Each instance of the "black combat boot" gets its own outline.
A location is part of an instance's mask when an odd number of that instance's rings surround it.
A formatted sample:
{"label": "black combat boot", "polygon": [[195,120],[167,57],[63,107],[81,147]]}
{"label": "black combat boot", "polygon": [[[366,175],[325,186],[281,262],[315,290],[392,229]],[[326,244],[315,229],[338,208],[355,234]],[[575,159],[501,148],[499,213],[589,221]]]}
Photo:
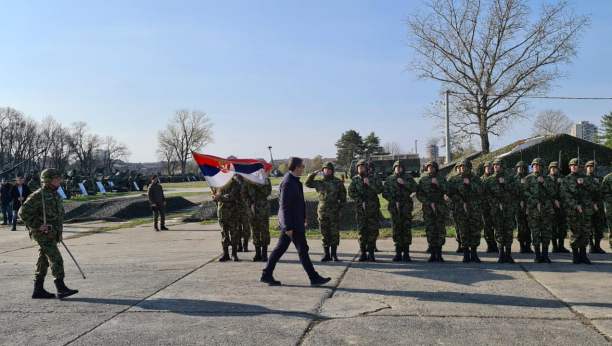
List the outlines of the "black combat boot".
{"label": "black combat boot", "polygon": [[159,230],[158,226],[156,222],[154,225],[154,230],[156,231],[160,231],[160,228]]}
{"label": "black combat boot", "polygon": [[437,247],[430,247],[430,255],[431,253],[429,260],[428,258],[428,262],[433,262],[437,261]]}
{"label": "black combat boot", "polygon": [[586,264],[592,264],[590,260],[587,258],[587,254],[586,247],[581,247],[580,250],[580,262]]}
{"label": "black combat boot", "polygon": [[455,252],[456,253],[462,253],[464,251],[461,245],[461,244],[458,243],[458,246]]}
{"label": "black combat boot", "polygon": [[262,261],[267,262],[268,258],[267,253],[268,251],[267,246],[263,246],[265,247],[262,247]]}
{"label": "black combat boot", "polygon": [[34,290],[32,296],[33,299],[44,299],[55,298],[55,295],[49,292],[44,289],[44,279],[36,279],[34,283]]}
{"label": "black combat boot", "polygon": [[426,253],[432,253],[432,248],[429,244],[428,247],[426,251]]}
{"label": "black combat boot", "polygon": [[374,246],[370,246],[368,250],[369,251],[369,255],[368,258],[370,262],[375,262],[375,248]]}
{"label": "black combat boot", "polygon": [[548,256],[548,246],[542,245],[542,260],[544,263],[551,264],[552,262]]}
{"label": "black combat boot", "polygon": [[511,255],[512,252],[511,247],[512,246],[508,246],[507,248],[506,246],[506,262],[512,264],[516,263],[515,262]]}
{"label": "black combat boot", "polygon": [[337,256],[337,246],[331,246],[331,255],[332,261],[336,262],[340,262],[339,258]]}
{"label": "black combat boot", "polygon": [[601,240],[595,240],[595,244],[597,253],[600,254],[606,254],[606,253],[601,247]]}
{"label": "black combat boot", "polygon": [[281,285],[281,282],[274,279],[273,275],[265,275],[262,274],[261,278],[260,276],[260,282],[265,283],[266,283],[271,286],[276,286]]}
{"label": "black combat boot", "polygon": [[361,254],[358,260],[360,262],[365,262],[367,259],[367,255],[366,246],[361,246],[360,248]]}
{"label": "black combat boot", "polygon": [[525,242],[525,248],[527,252],[525,253],[534,253],[534,252],[531,248],[531,243],[532,242],[529,241]]}
{"label": "black combat boot", "polygon": [[379,249],[377,248],[376,241],[374,245],[375,252],[379,252]]}
{"label": "black combat boot", "polygon": [[534,246],[535,252],[534,264],[535,263],[543,263],[542,257],[541,255],[540,246],[538,245],[536,246]]}
{"label": "black combat boot", "polygon": [[506,261],[506,255],[505,251],[503,247],[502,246],[499,250],[499,254],[498,263],[505,263]]}
{"label": "black combat boot", "polygon": [[499,251],[494,251],[493,248],[493,244],[489,242],[488,241],[487,246],[486,253],[492,253],[497,252]]}
{"label": "black combat boot", "polygon": [[249,240],[248,238],[245,238],[243,242],[243,252],[249,252],[248,248]]}
{"label": "black combat boot", "polygon": [[403,249],[403,260],[407,262],[411,262],[411,259],[409,254],[410,250],[409,251],[410,246],[409,245],[405,245]]}
{"label": "black combat boot", "polygon": [[256,253],[252,260],[254,262],[262,261],[261,248],[256,246],[255,249]]}
{"label": "black combat boot", "polygon": [[330,252],[330,248],[327,246],[325,246],[324,249],[324,255],[321,259],[321,262],[326,262],[331,260]]}
{"label": "black combat boot", "polygon": [[170,230],[166,227],[165,226],[165,225],[162,225],[160,229],[165,231]]}
{"label": "black combat boot", "polygon": [[463,250],[463,254],[464,256],[462,261],[464,262],[462,263],[466,263],[470,262],[470,251],[469,247],[464,247]]}
{"label": "black combat boot", "polygon": [[443,262],[445,261],[442,256],[442,246],[438,246],[437,249],[436,256],[437,254],[437,261],[439,262]]}
{"label": "black combat boot", "polygon": [[493,249],[493,253],[495,253],[499,252],[499,250],[496,242],[494,242],[492,243]]}
{"label": "black combat boot", "polygon": [[559,253],[570,253],[570,251],[564,247],[564,238],[560,238],[559,240],[558,238],[558,249]]}
{"label": "black combat boot", "polygon": [[63,279],[55,279],[54,282],[56,286],[57,290],[57,298],[62,299],[64,298],[75,294],[78,293],[78,290],[74,290],[70,289],[64,284]]}
{"label": "black combat boot", "polygon": [[240,240],[239,238],[239,240],[237,250],[237,252],[243,252],[242,242]]}
{"label": "black combat boot", "polygon": [[481,261],[478,256],[477,253],[477,247],[472,247],[471,250],[471,260],[476,263],[481,263]]}
{"label": "black combat boot", "polygon": [[578,248],[576,248],[572,247],[573,260],[571,261],[575,264],[580,264],[581,262]]}
{"label": "black combat boot", "polygon": [[552,244],[552,251],[550,252],[555,253],[559,253],[558,242],[557,244],[557,239],[553,239],[551,240]]}
{"label": "black combat boot", "polygon": [[402,252],[401,247],[396,246],[395,248],[396,250],[396,254],[394,258],[391,260],[394,262],[398,262],[402,260]]}
{"label": "black combat boot", "polygon": [[525,248],[525,242],[521,241],[519,241],[520,247],[519,253],[528,253],[526,249]]}
{"label": "black combat boot", "polygon": [[590,237],[589,242],[589,253],[597,253],[596,250],[596,248],[594,242],[593,237]]}
{"label": "black combat boot", "polygon": [[232,246],[232,251],[231,258],[234,262],[238,262],[240,261],[237,255],[237,248],[236,246]]}
{"label": "black combat boot", "polygon": [[230,260],[229,251],[228,252],[228,247],[223,247],[223,254],[222,256],[219,260],[219,262],[224,262]]}

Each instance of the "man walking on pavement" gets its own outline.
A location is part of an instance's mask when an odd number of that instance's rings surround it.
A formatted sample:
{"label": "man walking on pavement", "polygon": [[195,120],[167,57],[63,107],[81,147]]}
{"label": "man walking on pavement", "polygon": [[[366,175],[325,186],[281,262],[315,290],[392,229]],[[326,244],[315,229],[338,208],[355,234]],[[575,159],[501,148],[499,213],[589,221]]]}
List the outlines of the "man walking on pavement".
{"label": "man walking on pavement", "polygon": [[2,225],[8,225],[13,219],[12,199],[10,195],[10,192],[12,185],[8,183],[7,178],[2,178],[0,189],[0,203],[2,211],[3,221]]}
{"label": "man walking on pavement", "polygon": [[153,211],[154,221],[154,227],[155,231],[159,231],[158,224],[158,219],[161,215],[161,230],[169,230],[165,226],[165,210],[166,202],[162,186],[158,182],[158,177],[154,174],[151,179],[151,183],[148,188],[148,196],[151,207]]}

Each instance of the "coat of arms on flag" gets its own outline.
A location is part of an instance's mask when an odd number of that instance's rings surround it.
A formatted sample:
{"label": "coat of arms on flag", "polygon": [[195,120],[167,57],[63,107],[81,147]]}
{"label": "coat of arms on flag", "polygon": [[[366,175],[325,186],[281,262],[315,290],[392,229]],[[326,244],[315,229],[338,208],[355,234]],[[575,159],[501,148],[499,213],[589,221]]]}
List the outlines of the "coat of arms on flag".
{"label": "coat of arms on flag", "polygon": [[264,161],[252,159],[224,159],[210,155],[200,154],[192,152],[195,161],[200,168],[203,174],[211,187],[223,187],[231,180],[234,175],[239,174],[250,181],[260,184],[265,183],[266,176],[265,173],[271,170],[272,166],[268,163]]}

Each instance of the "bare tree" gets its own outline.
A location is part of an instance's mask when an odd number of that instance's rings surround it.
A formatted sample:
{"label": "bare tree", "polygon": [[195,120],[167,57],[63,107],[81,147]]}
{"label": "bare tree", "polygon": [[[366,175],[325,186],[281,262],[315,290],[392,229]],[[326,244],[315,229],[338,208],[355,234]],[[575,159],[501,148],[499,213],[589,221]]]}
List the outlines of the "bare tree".
{"label": "bare tree", "polygon": [[[479,137],[482,151],[488,153],[490,149],[489,134],[500,136],[517,120],[524,119],[528,105],[525,96],[544,95],[552,88],[553,82],[566,76],[559,68],[565,64],[569,64],[576,55],[579,39],[590,23],[590,17],[576,14],[566,0],[553,4],[543,4],[534,22],[529,19],[534,17],[527,0],[430,0],[424,3],[424,9],[417,10],[407,18],[409,46],[417,53],[407,69],[417,72],[418,79],[441,81],[441,91],[451,90],[452,117],[451,121],[454,132]],[[433,113],[442,121],[442,113]]]}
{"label": "bare tree", "polygon": [[53,131],[54,135],[51,139],[50,146],[50,152],[49,150],[51,161],[53,166],[61,172],[65,171],[69,163],[69,159],[71,154],[71,140],[69,130],[65,127],[58,123],[52,125],[55,127]]}
{"label": "bare tree", "polygon": [[175,170],[179,167],[179,162],[177,158],[176,153],[173,147],[165,144],[164,143],[160,143],[157,150],[157,157],[161,162],[164,169],[168,175],[173,174]]}
{"label": "bare tree", "polygon": [[384,144],[384,151],[389,154],[394,156],[402,154],[404,149],[402,147],[399,143],[395,142],[388,142]]}
{"label": "bare tree", "polygon": [[195,110],[181,109],[176,111],[166,129],[158,132],[158,142],[160,146],[168,146],[173,148],[181,167],[181,173],[185,174],[187,161],[191,156],[191,151],[198,151],[207,145],[214,142],[212,128],[213,124],[203,111]]}
{"label": "bare tree", "polygon": [[96,153],[102,144],[102,140],[98,135],[89,133],[89,128],[85,122],[76,122],[71,125],[70,145],[73,152],[79,165],[80,169],[89,172],[94,170],[96,162]]}
{"label": "bare tree", "polygon": [[534,135],[551,135],[569,133],[572,123],[570,119],[565,113],[560,110],[555,110],[550,109],[541,111],[537,117],[534,122],[532,133]]}
{"label": "bare tree", "polygon": [[121,161],[127,160],[131,154],[129,149],[126,144],[122,142],[118,142],[113,136],[107,136],[103,143],[103,149],[102,162],[105,172],[108,174],[112,173],[113,166]]}

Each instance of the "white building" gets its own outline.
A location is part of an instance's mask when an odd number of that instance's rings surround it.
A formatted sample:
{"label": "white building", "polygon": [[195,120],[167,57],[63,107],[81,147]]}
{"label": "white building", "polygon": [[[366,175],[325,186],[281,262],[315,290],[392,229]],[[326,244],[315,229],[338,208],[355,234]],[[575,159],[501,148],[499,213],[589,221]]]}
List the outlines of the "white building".
{"label": "white building", "polygon": [[571,126],[571,135],[591,142],[594,142],[598,133],[598,128],[596,125],[592,124],[587,121],[582,121],[578,123]]}

